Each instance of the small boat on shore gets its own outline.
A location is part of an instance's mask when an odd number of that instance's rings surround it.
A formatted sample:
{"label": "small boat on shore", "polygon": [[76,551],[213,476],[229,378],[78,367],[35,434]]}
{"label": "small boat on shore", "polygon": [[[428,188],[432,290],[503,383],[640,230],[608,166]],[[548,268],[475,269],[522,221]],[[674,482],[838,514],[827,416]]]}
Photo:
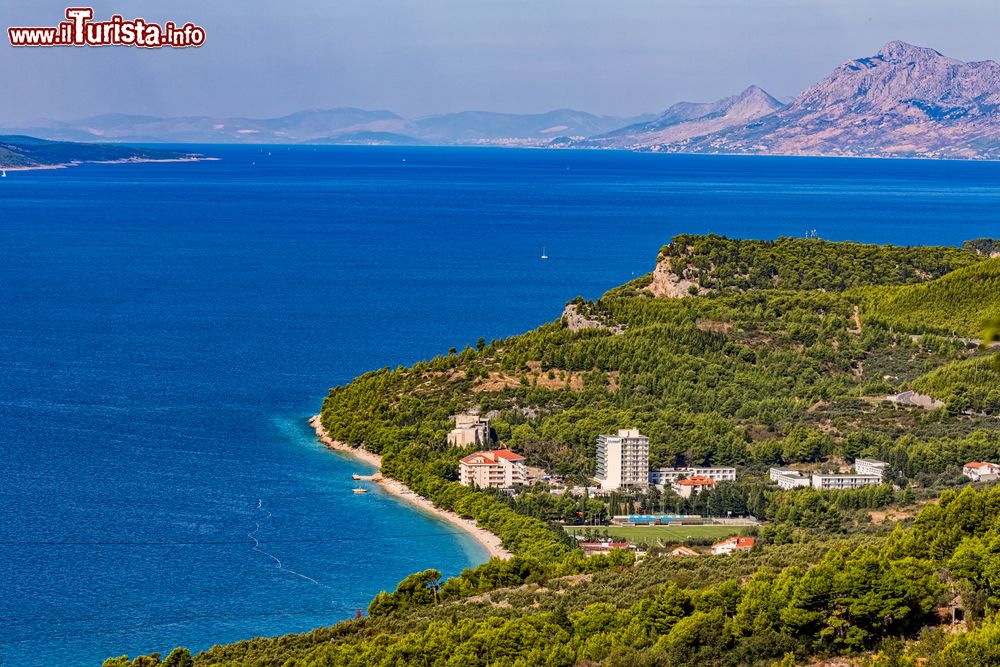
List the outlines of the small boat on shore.
{"label": "small boat on shore", "polygon": [[353,474],[352,475],[352,479],[355,480],[360,480],[362,476],[356,473],[355,473]]}
{"label": "small boat on shore", "polygon": [[353,491],[354,494],[363,494],[367,493],[367,489],[361,488],[354,488]]}

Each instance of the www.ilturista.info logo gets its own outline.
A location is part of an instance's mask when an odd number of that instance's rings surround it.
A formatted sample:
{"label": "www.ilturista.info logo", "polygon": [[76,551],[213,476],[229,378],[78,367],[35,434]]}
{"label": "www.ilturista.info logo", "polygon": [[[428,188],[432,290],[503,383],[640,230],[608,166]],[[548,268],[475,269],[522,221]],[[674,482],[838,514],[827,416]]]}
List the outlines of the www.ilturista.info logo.
{"label": "www.ilturista.info logo", "polygon": [[94,11],[88,7],[72,7],[65,10],[66,20],[53,27],[9,27],[8,32],[10,44],[15,47],[96,46],[132,46],[146,48],[157,48],[168,47],[175,48],[198,47],[205,43],[206,36],[205,29],[190,22],[180,26],[171,21],[162,25],[139,18],[127,20],[120,15],[114,15],[107,21],[93,21]]}

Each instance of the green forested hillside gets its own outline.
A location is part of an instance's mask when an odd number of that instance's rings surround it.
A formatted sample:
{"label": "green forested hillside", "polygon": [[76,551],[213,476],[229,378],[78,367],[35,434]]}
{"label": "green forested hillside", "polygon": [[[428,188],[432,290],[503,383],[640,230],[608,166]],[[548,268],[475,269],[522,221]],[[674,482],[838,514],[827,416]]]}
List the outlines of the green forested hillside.
{"label": "green forested hillside", "polygon": [[865,317],[912,332],[931,331],[978,339],[987,327],[989,321],[1000,316],[1000,258],[990,258],[954,272],[930,283],[894,288],[869,288],[861,292]]}
{"label": "green forested hillside", "polygon": [[960,249],[949,247],[909,247],[826,241],[821,239],[782,238],[773,241],[739,240],[713,235],[680,235],[661,250],[660,259],[669,261],[672,272],[695,281],[707,289],[775,289],[840,290],[868,285],[902,285],[930,280],[983,259],[977,252],[978,246]]}
{"label": "green forested hillside", "polygon": [[[807,241],[739,242],[713,237],[678,237],[667,249],[672,259],[684,255],[710,292],[692,299],[653,298],[638,281],[590,303],[579,298],[571,304],[582,320],[559,319],[520,336],[478,344],[407,367],[373,371],[331,390],[322,407],[321,422],[332,438],[383,454],[383,473],[498,534],[515,558],[487,563],[446,582],[433,570],[415,573],[371,602],[368,617],[302,635],[218,647],[194,657],[197,665],[662,665],[798,665],[810,656],[855,655],[881,648],[905,665],[927,656],[931,665],[959,665],[994,632],[993,620],[967,638],[953,639],[930,629],[918,643],[899,644],[936,625],[934,609],[962,593],[970,619],[989,619],[1000,606],[993,573],[1000,491],[947,493],[906,528],[874,516],[895,511],[904,521],[941,490],[962,483],[961,465],[970,460],[1000,460],[1000,420],[889,405],[883,397],[915,385],[946,384],[979,353],[949,336],[910,336],[995,299],[995,263],[972,251],[844,245]],[[464,488],[457,483],[457,459],[471,451],[447,446],[450,416],[467,409],[491,416],[496,441],[572,482],[587,483],[594,470],[595,436],[618,428],[635,427],[650,435],[651,465],[735,465],[741,479],[687,500],[668,492],[594,498],[551,495],[543,484],[516,497]],[[754,552],[730,557],[668,558],[655,549],[639,565],[625,552],[586,559],[557,521],[602,521],[611,513],[634,510],[757,516],[764,519]],[[888,461],[890,484],[851,491],[779,490],[767,480],[767,466],[797,464],[834,471],[863,455]],[[923,308],[908,325],[890,320],[904,302]],[[963,304],[938,314],[934,300],[954,297]],[[927,303],[906,301],[911,290],[923,290]]]}
{"label": "green forested hillside", "polygon": [[1000,353],[955,362],[934,370],[918,379],[912,385],[916,391],[929,395],[946,403],[950,410],[957,412],[967,411],[982,412],[993,415],[1000,414]]}

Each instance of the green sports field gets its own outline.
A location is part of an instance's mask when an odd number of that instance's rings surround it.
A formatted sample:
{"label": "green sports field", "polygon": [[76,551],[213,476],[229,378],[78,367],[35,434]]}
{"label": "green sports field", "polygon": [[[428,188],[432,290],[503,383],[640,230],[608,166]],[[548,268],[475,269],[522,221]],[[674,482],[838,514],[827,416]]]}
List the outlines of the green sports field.
{"label": "green sports field", "polygon": [[683,544],[688,538],[720,540],[731,536],[738,535],[743,527],[739,526],[711,526],[566,526],[565,530],[571,534],[582,534],[589,529],[595,530],[599,536],[606,534],[610,537],[624,539],[635,544],[655,544],[659,541],[666,544]]}

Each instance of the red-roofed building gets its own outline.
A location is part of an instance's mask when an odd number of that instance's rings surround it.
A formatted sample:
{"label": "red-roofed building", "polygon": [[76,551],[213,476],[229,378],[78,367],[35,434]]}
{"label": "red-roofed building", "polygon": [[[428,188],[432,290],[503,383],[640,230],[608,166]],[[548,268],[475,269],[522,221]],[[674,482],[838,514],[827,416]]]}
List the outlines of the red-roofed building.
{"label": "red-roofed building", "polygon": [[716,483],[714,479],[707,477],[695,475],[675,482],[670,486],[674,491],[683,498],[688,498],[704,490],[714,488]]}
{"label": "red-roofed building", "polygon": [[473,486],[479,488],[507,488],[527,484],[527,474],[524,457],[517,454],[507,449],[499,449],[476,452],[460,460],[460,484],[467,486]]}
{"label": "red-roofed building", "polygon": [[755,544],[755,538],[751,537],[732,537],[715,544],[711,548],[714,555],[730,554],[739,551],[748,551],[752,550]]}
{"label": "red-roofed building", "polygon": [[987,462],[969,462],[963,466],[963,475],[976,482],[983,481],[991,481],[1000,478],[1000,466]]}
{"label": "red-roofed building", "polygon": [[587,557],[600,554],[607,554],[614,549],[626,549],[630,548],[630,544],[626,541],[617,542],[608,540],[603,541],[589,542],[580,542],[580,546]]}
{"label": "red-roofed building", "polygon": [[675,557],[696,557],[701,555],[698,552],[686,546],[681,546],[674,549],[670,552],[670,556]]}

